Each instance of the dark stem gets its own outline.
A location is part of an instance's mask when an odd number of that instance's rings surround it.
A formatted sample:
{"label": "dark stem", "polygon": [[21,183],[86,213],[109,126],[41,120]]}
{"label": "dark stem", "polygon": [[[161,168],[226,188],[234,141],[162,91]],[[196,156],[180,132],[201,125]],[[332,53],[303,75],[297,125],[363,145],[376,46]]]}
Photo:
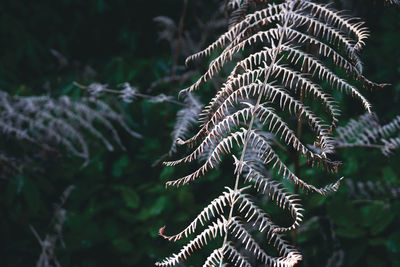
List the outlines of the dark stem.
{"label": "dark stem", "polygon": [[[122,95],[123,93],[123,92],[119,90],[111,89],[105,88],[107,89],[103,89],[102,92],[113,94]],[[134,97],[142,98],[147,99],[153,99],[155,96],[143,94],[141,93],[133,93]],[[166,102],[180,106],[185,107],[187,107],[187,105],[178,101],[171,99],[165,99],[164,102]],[[76,82],[73,82],[73,84],[79,88],[86,90],[88,89],[88,86],[82,85]]]}
{"label": "dark stem", "polygon": [[378,149],[382,149],[386,147],[385,145],[366,144],[360,144],[354,143],[356,144],[347,144],[339,145],[335,146],[336,149],[351,148],[357,147],[368,148]]}
{"label": "dark stem", "polygon": [[[302,165],[300,165],[300,151],[295,151],[294,154],[294,172],[297,177],[299,178]],[[300,140],[301,141],[303,133],[303,122],[301,112],[298,116],[297,127],[296,135],[299,141]],[[292,242],[293,246],[296,246],[297,242],[297,231],[295,228],[292,232]],[[304,96],[305,92],[302,86],[300,89],[300,98],[299,100],[302,105],[304,102]],[[307,43],[306,48],[306,52],[308,53],[312,53],[312,45]],[[308,66],[304,60],[302,69],[304,69],[304,73],[308,73]],[[299,190],[299,188],[298,184],[294,184],[294,194],[298,194]],[[312,30],[311,28],[308,30],[311,35]]]}
{"label": "dark stem", "polygon": [[176,48],[174,52],[173,60],[172,73],[173,78],[176,74],[177,67],[181,48],[182,44],[182,38],[184,26],[185,19],[187,11],[188,4],[188,0],[185,0],[178,28],[178,40]]}
{"label": "dark stem", "polygon": [[[234,191],[238,190],[239,184],[239,180],[242,170],[242,168],[247,147],[250,140],[250,134],[248,134],[244,142],[242,151],[238,165],[238,169],[236,175]],[[259,95],[253,111],[252,113],[251,120],[248,127],[248,133],[252,131],[255,118],[256,114],[255,113],[259,107],[263,95],[263,91]],[[277,47],[281,47],[283,40],[285,36],[284,31],[288,24],[288,20],[285,20],[283,27],[283,32],[279,40]],[[229,216],[227,220],[228,222],[232,219],[235,202],[230,205]],[[279,53],[277,51],[271,58],[271,66],[276,63]],[[228,231],[226,231],[225,234],[223,243],[222,250],[224,249],[228,241]],[[265,76],[265,82],[267,82],[270,77],[272,68],[269,68]],[[222,267],[223,256],[220,261],[219,266]]]}
{"label": "dark stem", "polygon": [[[301,168],[300,161],[300,152],[295,150],[294,155],[294,172],[297,177],[299,177]],[[298,120],[297,123],[297,128],[296,135],[299,140],[303,139],[302,138],[303,126],[302,116],[299,114]],[[292,242],[293,246],[296,246],[297,240],[297,232],[295,228],[292,232]],[[303,105],[304,99],[304,91],[302,87],[300,90],[300,103],[302,103]],[[294,194],[298,194],[299,188],[298,184],[294,184]]]}

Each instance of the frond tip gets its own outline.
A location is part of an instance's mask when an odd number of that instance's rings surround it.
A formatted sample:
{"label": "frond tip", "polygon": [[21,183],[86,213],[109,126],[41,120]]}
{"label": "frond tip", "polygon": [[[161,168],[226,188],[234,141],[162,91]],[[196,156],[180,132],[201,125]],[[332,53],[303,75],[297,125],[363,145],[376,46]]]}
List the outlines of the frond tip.
{"label": "frond tip", "polygon": [[156,263],[156,266],[173,266],[180,262],[184,260],[189,256],[190,256],[193,251],[202,247],[208,243],[208,240],[215,239],[218,235],[222,237],[226,230],[226,218],[222,217],[211,225],[186,245],[182,248],[178,254],[174,254],[170,257],[166,258],[164,261]]}

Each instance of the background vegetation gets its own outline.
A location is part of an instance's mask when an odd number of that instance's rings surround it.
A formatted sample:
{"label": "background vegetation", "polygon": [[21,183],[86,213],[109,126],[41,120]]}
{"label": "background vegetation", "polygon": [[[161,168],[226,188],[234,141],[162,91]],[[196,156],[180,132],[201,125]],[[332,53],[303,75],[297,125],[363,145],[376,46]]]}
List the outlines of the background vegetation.
{"label": "background vegetation", "polygon": [[[146,138],[136,139],[121,131],[122,142],[127,148],[109,152],[98,142],[89,140],[91,156],[89,164],[83,168],[83,160],[61,153],[57,155],[36,155],[31,157],[29,166],[20,164],[20,174],[0,178],[0,256],[3,266],[34,266],[41,252],[41,247],[29,228],[31,224],[43,238],[51,229],[54,205],[66,187],[74,183],[76,187],[64,206],[68,212],[62,236],[67,247],[57,246],[56,253],[62,266],[152,266],[156,260],[169,255],[175,248],[158,237],[158,229],[167,223],[172,231],[179,229],[219,192],[230,177],[232,165],[229,160],[224,161],[220,169],[209,174],[207,178],[193,187],[165,190],[164,181],[188,172],[180,168],[151,167],[153,163],[169,150],[171,143],[170,136],[179,107],[168,103],[153,103],[138,99],[128,104],[113,96],[103,96],[107,101],[125,113],[128,124]],[[86,1],[70,0],[44,0],[30,1],[2,0],[0,4],[0,89],[12,95],[49,95],[54,97],[65,95],[78,98],[86,93],[72,85],[74,81],[84,84],[99,82],[114,88],[124,82],[129,82],[141,92],[147,92],[152,82],[170,74],[174,64],[169,43],[158,40],[158,27],[152,18],[162,15],[169,16],[178,24],[184,1],[176,0],[163,1],[93,0]],[[305,215],[305,227],[298,232],[298,245],[304,256],[303,266],[323,266],[338,262],[343,255],[343,266],[400,266],[400,199],[385,192],[365,196],[357,192],[352,194],[349,185],[344,183],[338,193],[330,197],[310,196],[303,198],[308,211]],[[371,37],[362,56],[366,66],[365,75],[373,81],[390,83],[394,86],[376,92],[366,92],[383,123],[400,114],[398,103],[400,96],[400,12],[394,8],[384,8],[382,1],[349,0],[336,3],[339,8],[345,7],[364,20],[371,31]],[[344,162],[340,171],[346,179],[355,182],[380,181],[392,183],[393,188],[400,187],[400,161],[399,154],[387,159],[378,151],[359,149],[341,151],[337,158]],[[202,10],[193,0],[189,0],[185,30],[197,29],[196,19],[207,21],[216,1],[201,1]],[[28,145],[2,135],[0,142],[1,151],[10,151],[17,156],[24,156]],[[184,85],[169,83],[154,88],[148,93],[155,95],[162,93],[175,96]],[[344,109],[344,121],[361,114],[359,108],[351,105]],[[317,180],[325,180],[320,174],[303,167],[303,174]],[[200,265],[201,252],[190,261],[195,267]],[[195,41],[200,33],[193,30]],[[179,64],[183,64],[183,57],[178,59]],[[272,216],[280,215],[272,210]]]}

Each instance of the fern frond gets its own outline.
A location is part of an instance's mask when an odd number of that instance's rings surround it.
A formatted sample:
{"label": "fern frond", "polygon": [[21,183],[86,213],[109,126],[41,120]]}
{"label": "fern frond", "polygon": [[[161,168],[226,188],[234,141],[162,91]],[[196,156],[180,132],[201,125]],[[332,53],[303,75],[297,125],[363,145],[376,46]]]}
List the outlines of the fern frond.
{"label": "fern frond", "polygon": [[[257,21],[257,18],[260,16],[266,17],[271,16],[279,12],[281,8],[284,4],[278,5],[272,5],[260,11],[258,11],[251,15],[248,15],[244,20],[230,28],[227,32],[221,35],[215,42],[211,44],[205,49],[188,57],[185,62],[187,66],[191,61],[196,60],[202,57],[210,56],[212,52],[219,48],[225,48],[230,42],[234,42],[235,39],[241,39],[236,37],[241,33],[248,33],[249,29],[253,28],[257,26],[253,21],[253,20]],[[242,34],[240,38],[243,38],[244,34]]]}
{"label": "fern frond", "polygon": [[[240,132],[235,132],[220,141],[211,154],[209,158],[199,169],[192,173],[186,176],[176,180],[167,182],[165,186],[177,186],[184,185],[194,180],[203,175],[210,169],[214,168],[217,163],[221,160],[221,155],[230,153],[235,141],[239,145],[244,143],[245,139],[246,139],[248,134],[253,134],[247,130],[243,128]],[[163,162],[167,166],[173,166],[180,163],[180,160],[175,162]]]}
{"label": "fern frond", "polygon": [[[280,174],[286,179],[291,180],[297,185],[301,188],[306,191],[313,191],[323,195],[327,194],[327,193],[336,191],[342,179],[339,180],[335,183],[329,185],[322,188],[318,188],[305,182],[294,174],[281,160],[277,153],[274,151],[269,143],[265,141],[265,139],[256,132],[253,132],[249,138],[249,143],[250,145],[258,147],[258,155],[264,162],[264,164],[272,164],[272,168],[276,168],[278,170],[278,174]],[[238,166],[237,168],[241,173],[243,163],[239,161],[234,164]]]}
{"label": "fern frond", "polygon": [[222,195],[215,199],[211,201],[212,202],[199,213],[199,214],[184,230],[177,234],[172,236],[168,236],[164,235],[165,227],[160,229],[160,235],[167,240],[175,242],[183,237],[188,237],[188,235],[194,233],[197,227],[197,224],[200,222],[202,226],[213,217],[216,217],[222,215],[226,206],[236,202],[239,194],[247,188],[243,188],[239,190],[235,191],[227,187],[225,188],[229,191],[223,193]]}
{"label": "fern frond", "polygon": [[400,132],[400,116],[398,116],[385,125],[381,126],[377,120],[376,116],[368,114],[364,114],[356,120],[353,119],[349,121],[347,125],[338,128],[337,131],[338,135],[335,140],[337,144],[337,148],[362,147],[377,148],[381,150],[384,155],[388,156],[400,147],[400,139],[398,136]]}
{"label": "fern frond", "polygon": [[224,249],[224,256],[233,263],[234,263],[235,266],[246,267],[250,267],[252,266],[248,260],[242,255],[240,253],[235,247],[230,244],[225,244]]}
{"label": "fern frond", "polygon": [[[277,266],[293,266],[301,260],[301,255],[283,239],[280,233],[298,228],[303,218],[302,209],[297,196],[287,191],[281,183],[263,174],[266,168],[275,169],[278,175],[291,181],[301,189],[324,195],[337,190],[343,178],[319,189],[300,178],[298,171],[293,172],[275,148],[279,147],[281,151],[302,156],[312,165],[324,166],[329,172],[336,172],[339,164],[329,158],[339,141],[331,135],[339,124],[340,104],[333,97],[331,91],[338,91],[359,101],[361,107],[371,114],[372,106],[355,85],[361,83],[364,87],[377,88],[382,86],[367,80],[362,73],[362,62],[358,54],[364,45],[369,33],[360,21],[335,10],[329,6],[304,0],[286,0],[277,5],[270,1],[231,0],[227,4],[238,10],[238,17],[234,17],[232,26],[214,42],[203,50],[187,58],[186,63],[216,53],[204,74],[193,84],[179,93],[189,93],[199,89],[201,85],[223,72],[230,65],[231,69],[220,89],[203,109],[199,116],[200,128],[193,137],[177,142],[190,148],[192,152],[183,158],[165,163],[168,167],[205,157],[204,163],[194,172],[182,178],[167,182],[167,186],[174,185],[183,185],[195,180],[220,163],[223,155],[236,153],[234,146],[241,149],[240,159],[235,157],[235,187],[211,202],[186,229],[174,236],[164,238],[174,241],[195,231],[197,222],[210,220],[214,216],[224,216],[227,208],[230,212],[225,222],[226,230],[222,247],[211,254],[206,266],[228,261],[241,266],[251,266],[250,262],[229,241],[230,233],[243,243],[248,252],[266,265]],[[293,221],[288,227],[276,226],[269,217],[239,186],[240,176],[246,182],[251,182],[258,191],[269,196],[280,208],[289,210]],[[269,243],[278,250],[279,256],[275,258],[268,256],[247,229],[242,220],[252,225],[254,229],[265,233]],[[372,132],[366,137],[369,141],[375,136],[385,137],[382,141],[388,146],[400,146],[400,141],[391,135],[399,126],[395,123],[377,132]],[[293,121],[298,122],[298,128],[305,127],[312,133],[314,146],[306,145],[298,131],[293,130]],[[250,11],[249,4],[256,2],[260,4],[253,13],[242,17],[243,12]],[[343,70],[346,77],[336,74],[335,67]]]}
{"label": "fern frond", "polygon": [[[354,42],[344,33],[328,24],[327,21],[322,22],[313,17],[317,15],[312,13],[311,12],[313,16],[300,14],[296,12],[289,12],[289,16],[299,25],[307,25],[310,33],[320,38],[324,39],[329,43],[336,46],[342,46],[345,50],[350,59],[356,64],[361,64],[361,61],[357,54],[357,52],[360,48],[361,45],[358,43],[354,44]],[[306,1],[301,4],[304,6],[303,8],[307,7]],[[360,24],[352,24],[356,26]],[[365,38],[366,36],[359,38]]]}
{"label": "fern frond", "polygon": [[368,113],[361,116],[356,120],[355,119],[351,119],[345,126],[339,127],[336,130],[338,135],[337,139],[338,138],[346,142],[352,142],[356,140],[360,134],[361,133],[365,131],[365,129],[369,128],[373,129],[374,128],[379,127],[379,122],[378,122],[376,117]]}
{"label": "fern frond", "polygon": [[254,220],[253,226],[257,224],[260,226],[258,227],[261,232],[265,231],[265,229],[269,229],[267,235],[271,235],[276,227],[267,214],[260,209],[247,195],[241,195],[240,198],[241,202],[239,206],[238,205],[238,210],[242,215],[244,212],[243,218],[247,220],[247,222]]}
{"label": "fern frond", "polygon": [[260,104],[258,113],[257,111],[256,115],[264,126],[268,129],[268,131],[278,137],[287,144],[293,146],[293,148],[299,151],[308,158],[312,159],[316,156],[304,145],[302,143],[298,138],[292,129],[290,129],[288,125],[276,114],[274,109],[270,107],[267,107],[262,104]]}
{"label": "fern frond", "polygon": [[381,127],[370,128],[366,128],[366,132],[365,134],[370,138],[377,140],[377,138],[381,138],[390,137],[391,135],[400,131],[400,116],[396,116],[392,121]]}
{"label": "fern frond", "polygon": [[392,154],[394,150],[396,150],[400,148],[400,138],[392,138],[385,140],[386,139],[382,139],[383,144],[384,142],[384,147],[381,149],[382,153],[386,156],[388,156]]}
{"label": "fern frond", "polygon": [[[114,148],[110,140],[113,140],[123,148],[122,144],[114,124],[120,125],[129,133],[133,136],[140,138],[139,134],[131,130],[126,124],[122,116],[116,112],[107,103],[91,98],[83,98],[78,101],[73,101],[69,98],[65,96],[58,99],[54,99],[47,96],[29,97],[10,96],[3,91],[0,95],[1,112],[0,119],[0,127],[5,135],[19,139],[24,139],[30,142],[41,145],[50,146],[54,144],[58,144],[64,147],[67,151],[76,156],[86,159],[86,163],[89,158],[89,151],[87,142],[83,135],[87,133],[101,140],[108,150],[113,150]],[[107,129],[111,134],[111,138],[106,137],[99,129],[101,127]]]}
{"label": "fern frond", "polygon": [[220,263],[223,258],[223,251],[221,251],[221,248],[218,248],[213,251],[206,260],[203,266],[204,267],[215,267],[219,266]]}
{"label": "fern frond", "polygon": [[[253,108],[251,106],[248,108],[242,109],[226,117],[216,125],[208,135],[196,149],[192,153],[185,157],[179,160],[168,162],[163,163],[168,166],[171,165],[175,165],[179,164],[183,162],[191,162],[199,157],[203,152],[206,148],[206,146],[211,146],[215,143],[214,138],[217,137],[224,137],[225,133],[230,133],[232,128],[237,127],[240,123],[241,118],[245,123],[249,118]],[[185,142],[180,140],[181,144]],[[209,157],[210,159],[212,152]]]}
{"label": "fern frond", "polygon": [[[250,166],[259,172],[266,176],[270,176],[271,175],[271,171],[267,169],[262,160],[259,158],[258,153],[258,149],[257,147],[249,146],[244,153],[244,162],[248,162]],[[277,142],[274,135],[268,132],[262,131],[258,133],[263,136],[263,137],[266,141],[271,143],[273,146],[278,143]],[[282,145],[280,148],[285,149]],[[233,158],[235,159],[235,157],[233,154]]]}
{"label": "fern frond", "polygon": [[185,137],[188,133],[192,125],[197,122],[200,111],[201,111],[202,105],[197,97],[190,94],[186,94],[184,101],[187,107],[182,109],[178,111],[177,116],[177,120],[175,124],[171,135],[173,142],[169,152],[171,154],[176,152],[176,147],[180,140]]}
{"label": "fern frond", "polygon": [[234,237],[240,240],[240,244],[241,243],[244,245],[245,249],[249,251],[251,254],[255,255],[257,259],[262,261],[262,263],[269,265],[271,265],[276,264],[273,258],[266,254],[256,241],[253,238],[243,226],[240,221],[237,217],[233,217],[229,225],[229,229]]}
{"label": "fern frond", "polygon": [[89,103],[93,104],[99,112],[107,117],[110,121],[114,121],[118,123],[124,130],[132,136],[139,139],[143,138],[140,134],[134,131],[127,125],[123,116],[110,107],[107,103],[103,101],[99,101],[98,99],[92,98],[88,97],[90,98],[82,98],[83,101]]}
{"label": "fern frond", "polygon": [[259,245],[248,232],[243,226],[238,218],[233,217],[230,224],[229,223],[229,228],[232,233],[236,238],[240,239],[240,242],[245,245],[245,249],[247,250],[263,263],[269,266],[275,266],[290,267],[294,266],[302,258],[296,253],[286,253],[283,251],[279,251],[290,257],[283,257],[275,258],[267,255]]}
{"label": "fern frond", "polygon": [[209,240],[215,239],[218,235],[222,236],[227,231],[226,227],[227,223],[226,218],[222,217],[211,225],[200,234],[197,236],[181,249],[179,253],[167,258],[161,262],[157,262],[155,266],[173,266],[178,263],[184,260],[193,253],[194,249],[199,249],[208,243]]}
{"label": "fern frond", "polygon": [[[290,88],[294,88],[294,90],[304,90],[304,94],[309,94],[314,96],[314,98],[319,98],[324,105],[328,109],[330,114],[332,118],[332,128],[335,128],[337,124],[339,115],[340,115],[339,109],[337,104],[331,96],[323,92],[322,88],[318,85],[314,83],[309,79],[302,73],[289,68],[288,67],[276,64],[272,65],[274,76],[283,75],[283,83],[286,87]],[[344,82],[345,86],[351,87],[351,86]]]}
{"label": "fern frond", "polygon": [[[282,228],[277,228],[273,230],[276,232],[280,232],[289,231],[297,228],[300,224],[302,222],[303,216],[301,212],[304,210],[299,202],[296,195],[291,194],[284,189],[280,183],[270,178],[265,177],[259,172],[253,168],[252,168],[250,164],[244,161],[243,166],[242,174],[245,178],[245,182],[249,181],[253,183],[255,188],[263,193],[268,192],[268,196],[274,201],[276,202],[279,207],[283,209],[288,208],[291,214],[294,221],[290,227]],[[252,204],[250,200],[242,198],[243,202],[242,203],[243,209],[249,207],[248,211],[254,214],[247,220],[250,220],[253,216],[262,214],[260,209]],[[235,158],[236,167],[239,163],[239,160]]]}
{"label": "fern frond", "polygon": [[363,22],[351,23],[350,21],[355,19],[346,16],[341,14],[333,9],[329,8],[329,4],[323,5],[318,4],[308,1],[302,1],[313,8],[312,12],[314,16],[322,19],[326,22],[344,32],[352,34],[356,38],[357,42],[354,46],[356,51],[360,51],[365,44],[365,40],[369,37],[369,32],[367,28],[363,26]]}
{"label": "fern frond", "polygon": [[207,123],[207,124],[202,127],[196,135],[189,139],[180,143],[181,144],[192,144],[206,133],[208,128],[212,125],[217,123],[220,118],[224,118],[229,106],[233,107],[240,99],[248,99],[257,95],[265,96],[265,99],[272,102],[277,101],[282,110],[287,111],[291,114],[299,114],[298,116],[304,115],[311,126],[313,131],[319,136],[321,144],[320,145],[323,150],[322,156],[333,152],[333,141],[331,137],[329,137],[330,131],[330,127],[326,124],[307,107],[304,104],[297,100],[282,88],[272,84],[258,82],[252,84],[240,87],[239,89],[234,91],[223,101]]}
{"label": "fern frond", "polygon": [[372,199],[377,197],[381,197],[390,198],[396,199],[400,197],[400,186],[394,184],[389,182],[383,182],[379,181],[373,182],[374,181],[359,182],[355,182],[351,180],[347,180],[346,183],[349,190],[349,196],[352,198],[361,198]]}
{"label": "fern frond", "polygon": [[[274,242],[279,249],[281,254],[288,254],[294,251],[276,232],[287,230],[286,228],[280,228],[271,222],[267,214],[260,209],[243,191],[250,187],[245,187],[235,191],[227,187],[227,192],[215,199],[193,220],[191,224],[178,234],[173,236],[164,235],[165,227],[160,229],[160,235],[166,239],[175,242],[183,237],[187,237],[196,231],[199,222],[204,226],[205,223],[213,218],[218,218],[216,223],[213,223],[187,245],[182,248],[180,254],[175,254],[163,262],[173,262],[182,257],[186,258],[194,248],[199,248],[207,243],[207,239],[215,238],[216,234],[217,225],[221,226],[225,225],[225,231],[232,231],[232,234],[241,238],[245,235],[243,242],[250,246],[250,250],[258,253],[264,262],[280,261],[282,258],[274,259],[267,255],[248,233],[244,233],[245,229],[241,227],[236,217],[229,220],[224,219],[224,209],[229,206],[233,206],[237,202],[241,202],[237,209],[240,214],[249,222],[254,221],[252,224],[258,228],[262,232],[266,232],[267,239]],[[206,260],[206,264],[211,264],[217,257],[221,257],[220,250],[216,250],[209,256],[209,260]],[[295,205],[293,200],[288,200],[290,205],[294,205],[296,212],[300,212],[300,208]],[[287,204],[282,201],[280,205],[284,208]],[[281,191],[275,194],[281,194]],[[210,232],[215,234],[211,236]]]}

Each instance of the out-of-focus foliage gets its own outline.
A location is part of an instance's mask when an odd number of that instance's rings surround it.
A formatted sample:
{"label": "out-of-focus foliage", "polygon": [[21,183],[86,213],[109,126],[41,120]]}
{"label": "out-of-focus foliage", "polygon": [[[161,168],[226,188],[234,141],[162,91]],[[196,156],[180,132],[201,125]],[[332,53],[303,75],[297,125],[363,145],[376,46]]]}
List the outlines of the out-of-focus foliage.
{"label": "out-of-focus foliage", "polygon": [[[19,171],[0,180],[0,254],[2,266],[33,266],[41,254],[41,248],[28,226],[33,225],[42,239],[51,229],[50,221],[54,211],[53,207],[66,187],[72,184],[76,186],[63,207],[67,212],[62,234],[66,247],[58,246],[55,251],[61,266],[152,266],[154,262],[176,250],[158,237],[158,229],[165,224],[171,225],[171,233],[179,229],[219,192],[231,174],[232,162],[224,161],[218,170],[208,175],[206,179],[213,180],[213,188],[202,181],[195,187],[164,190],[164,183],[168,178],[188,173],[184,168],[174,169],[151,165],[171,148],[170,137],[179,107],[169,103],[154,103],[136,99],[127,105],[114,96],[101,98],[124,112],[128,126],[147,138],[141,140],[133,138],[121,129],[121,142],[127,149],[110,152],[99,141],[89,140],[91,159],[86,167],[81,169],[83,161],[76,157],[47,155],[44,151],[37,151],[37,156],[23,162],[15,161],[15,166]],[[152,19],[160,15],[171,17],[178,25],[183,6],[181,0],[162,1],[92,0],[88,1],[68,0],[54,1],[48,0],[28,1],[2,0],[0,4],[0,90],[19,96],[40,95],[80,97],[86,94],[73,86],[73,80],[83,84],[97,82],[115,87],[124,82],[129,82],[141,92],[146,92],[153,82],[170,75],[175,64],[167,41],[157,41],[157,25]],[[308,211],[305,215],[304,227],[299,230],[297,243],[304,256],[303,266],[333,266],[342,261],[344,266],[399,266],[400,240],[400,201],[390,194],[366,195],[354,193],[345,182],[337,193],[329,197],[313,195],[303,198]],[[375,81],[390,83],[394,86],[376,92],[366,92],[383,124],[399,114],[400,77],[400,10],[393,7],[384,8],[383,1],[350,0],[337,2],[339,8],[346,8],[365,20],[372,33],[362,57],[366,65],[366,76]],[[390,182],[394,187],[400,185],[399,152],[390,158],[382,157],[379,150],[358,148],[342,150],[337,159],[343,161],[343,166],[339,171],[348,179],[357,182]],[[209,11],[218,8],[214,1],[189,1],[184,30],[190,32],[195,41],[201,36],[199,30],[212,15]],[[185,86],[177,83],[162,83],[152,88],[151,94],[173,95]],[[361,114],[357,106],[347,105],[344,112],[343,122]],[[303,167],[303,173],[311,182],[323,179],[321,173]],[[12,149],[16,145],[2,135],[0,148]],[[24,160],[25,151],[31,149],[30,144],[19,144],[17,154]],[[204,254],[200,253],[190,261],[195,266],[199,265]],[[271,214],[276,216],[280,213],[272,207]],[[184,58],[178,57],[178,64],[183,65]],[[203,9],[208,3],[213,8]],[[183,70],[179,67],[175,69],[180,74]],[[6,167],[0,157],[1,167]]]}

